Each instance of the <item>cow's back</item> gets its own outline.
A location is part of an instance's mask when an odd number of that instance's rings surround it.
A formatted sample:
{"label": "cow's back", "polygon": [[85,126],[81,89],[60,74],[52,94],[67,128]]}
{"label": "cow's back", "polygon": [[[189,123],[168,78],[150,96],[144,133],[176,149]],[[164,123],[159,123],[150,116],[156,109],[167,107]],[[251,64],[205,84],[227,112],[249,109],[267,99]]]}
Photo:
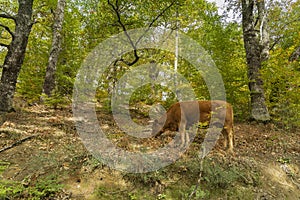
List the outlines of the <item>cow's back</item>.
{"label": "cow's back", "polygon": [[[206,100],[201,101],[190,101],[178,102],[172,105],[168,110],[166,114],[167,118],[166,117],[166,122],[164,125],[164,129],[168,129],[172,131],[178,130],[181,122],[186,122],[187,128],[194,124],[199,122],[206,123],[210,122],[212,115],[213,117],[213,123],[218,123],[223,124],[229,128],[233,126],[232,119],[233,121],[233,115],[232,108],[230,104],[224,101],[218,100],[211,100],[213,101]],[[164,121],[163,117],[158,121]]]}
{"label": "cow's back", "polygon": [[180,122],[181,118],[181,113],[183,110],[183,116],[186,120],[189,126],[198,122],[206,122],[210,121],[212,116],[214,117],[213,120],[216,120],[221,123],[229,123],[231,127],[232,125],[232,121],[233,117],[232,106],[228,103],[224,101],[218,100],[214,100],[210,101],[206,100],[201,100],[203,101],[194,101],[178,102],[172,105],[169,110],[168,112],[172,122]]}

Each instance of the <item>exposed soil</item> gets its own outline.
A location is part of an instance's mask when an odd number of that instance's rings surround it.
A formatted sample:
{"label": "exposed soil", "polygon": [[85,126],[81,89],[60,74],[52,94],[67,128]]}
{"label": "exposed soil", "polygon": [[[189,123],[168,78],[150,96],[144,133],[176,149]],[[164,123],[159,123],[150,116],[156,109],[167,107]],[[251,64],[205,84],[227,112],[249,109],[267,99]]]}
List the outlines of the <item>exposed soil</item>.
{"label": "exposed soil", "polygon": [[[42,106],[33,106],[16,112],[8,114],[6,122],[0,127],[0,149],[16,144],[9,149],[0,152],[0,163],[6,163],[7,167],[0,176],[1,179],[19,181],[27,185],[33,185],[38,180],[50,175],[55,175],[64,186],[64,190],[59,195],[69,199],[99,199],[99,195],[105,199],[110,195],[127,196],[123,199],[135,199],[130,194],[138,190],[137,186],[134,181],[122,172],[110,169],[92,157],[83,145],[74,125],[71,109],[55,110],[46,108]],[[221,145],[217,145],[215,149],[209,154],[208,159],[215,160],[227,166],[237,167],[245,171],[244,184],[233,185],[237,190],[242,191],[250,188],[256,199],[300,199],[300,130],[288,131],[277,129],[274,124],[240,123],[235,123],[235,155],[229,155],[223,151]],[[107,112],[97,111],[102,129],[107,131],[107,136],[119,147],[132,152],[143,148],[154,149],[169,141],[171,137],[165,135],[157,139],[144,139],[138,140],[126,135],[119,130],[111,116]],[[193,144],[185,154],[179,160],[180,166],[176,168],[176,172],[171,172],[166,168],[170,177],[162,177],[144,186],[150,194],[160,194],[186,176],[188,177],[187,172],[194,173],[191,185],[195,185],[198,172],[189,172],[189,166],[184,166],[184,162],[190,162],[200,145]],[[146,124],[147,119],[138,113],[132,114],[137,122]],[[33,136],[20,143],[15,143],[29,136]],[[227,199],[229,197],[220,195],[217,199]],[[259,176],[259,183],[255,183],[255,175]],[[195,141],[202,140],[197,137]]]}

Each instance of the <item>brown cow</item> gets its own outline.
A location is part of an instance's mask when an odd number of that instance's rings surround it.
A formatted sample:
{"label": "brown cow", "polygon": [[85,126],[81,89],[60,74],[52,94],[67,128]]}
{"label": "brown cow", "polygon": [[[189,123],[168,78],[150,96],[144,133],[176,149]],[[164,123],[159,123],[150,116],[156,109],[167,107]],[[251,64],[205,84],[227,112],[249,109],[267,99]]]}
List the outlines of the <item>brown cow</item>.
{"label": "brown cow", "polygon": [[[152,134],[156,136],[160,135],[167,130],[172,131],[179,131],[181,135],[181,139],[182,145],[185,145],[185,141],[189,142],[189,137],[185,130],[189,127],[199,122],[204,123],[208,123],[212,121],[213,125],[221,124],[223,127],[222,133],[224,136],[224,145],[229,152],[233,152],[233,111],[232,106],[228,103],[224,101],[216,100],[210,101],[194,101],[178,102],[172,105],[168,110],[166,114],[157,120],[154,121],[152,128]],[[181,115],[181,110],[183,111],[184,115]]]}

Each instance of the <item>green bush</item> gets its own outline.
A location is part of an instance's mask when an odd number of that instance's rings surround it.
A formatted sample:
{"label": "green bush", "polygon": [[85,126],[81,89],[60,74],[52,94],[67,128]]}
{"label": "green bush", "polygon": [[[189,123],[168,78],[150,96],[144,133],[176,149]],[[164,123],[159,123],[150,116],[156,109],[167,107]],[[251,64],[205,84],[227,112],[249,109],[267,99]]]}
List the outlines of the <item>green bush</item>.
{"label": "green bush", "polygon": [[280,129],[281,128],[288,130],[292,130],[293,128],[300,127],[300,100],[299,96],[300,92],[299,82],[300,78],[300,74],[297,68],[298,65],[294,63],[289,63],[285,58],[289,55],[282,49],[280,49],[271,56],[270,61],[266,63],[262,71],[262,76],[265,81],[265,91],[270,114],[274,123],[278,125]]}
{"label": "green bush", "polygon": [[235,167],[228,167],[228,168],[218,163],[214,163],[205,161],[207,162],[204,162],[203,170],[204,168],[203,177],[204,180],[210,188],[221,189],[226,189],[233,185],[235,181],[236,183],[243,175],[244,174]]}

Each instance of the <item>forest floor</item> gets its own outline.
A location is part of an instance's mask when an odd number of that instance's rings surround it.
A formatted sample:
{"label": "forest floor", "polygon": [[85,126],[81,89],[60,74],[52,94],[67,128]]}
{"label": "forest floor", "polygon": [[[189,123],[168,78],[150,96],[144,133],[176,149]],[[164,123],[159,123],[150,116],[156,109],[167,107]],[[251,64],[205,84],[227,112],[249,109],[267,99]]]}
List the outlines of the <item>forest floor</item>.
{"label": "forest floor", "polygon": [[[186,152],[175,162],[169,166],[151,173],[139,174],[132,174],[118,171],[110,168],[91,156],[84,146],[75,128],[71,109],[56,110],[36,105],[8,114],[6,122],[0,127],[0,199],[142,199],[188,199],[189,194],[195,190],[195,194],[191,199],[288,199],[295,200],[300,199],[300,130],[287,131],[276,128],[274,124],[241,123],[235,122],[235,152],[232,156],[222,150],[222,145],[217,145],[204,160],[201,181],[197,190],[195,188],[199,175],[200,169],[197,155],[200,148],[201,136],[196,136],[195,140]],[[101,108],[97,112],[101,127],[108,132],[108,136],[120,148],[133,151],[139,144],[148,145],[155,149],[161,145],[161,139],[167,142],[171,136],[163,136],[159,139],[150,138],[139,141],[131,138],[115,127],[113,117]],[[146,123],[147,119],[141,114],[135,112],[132,116],[137,122]]]}

